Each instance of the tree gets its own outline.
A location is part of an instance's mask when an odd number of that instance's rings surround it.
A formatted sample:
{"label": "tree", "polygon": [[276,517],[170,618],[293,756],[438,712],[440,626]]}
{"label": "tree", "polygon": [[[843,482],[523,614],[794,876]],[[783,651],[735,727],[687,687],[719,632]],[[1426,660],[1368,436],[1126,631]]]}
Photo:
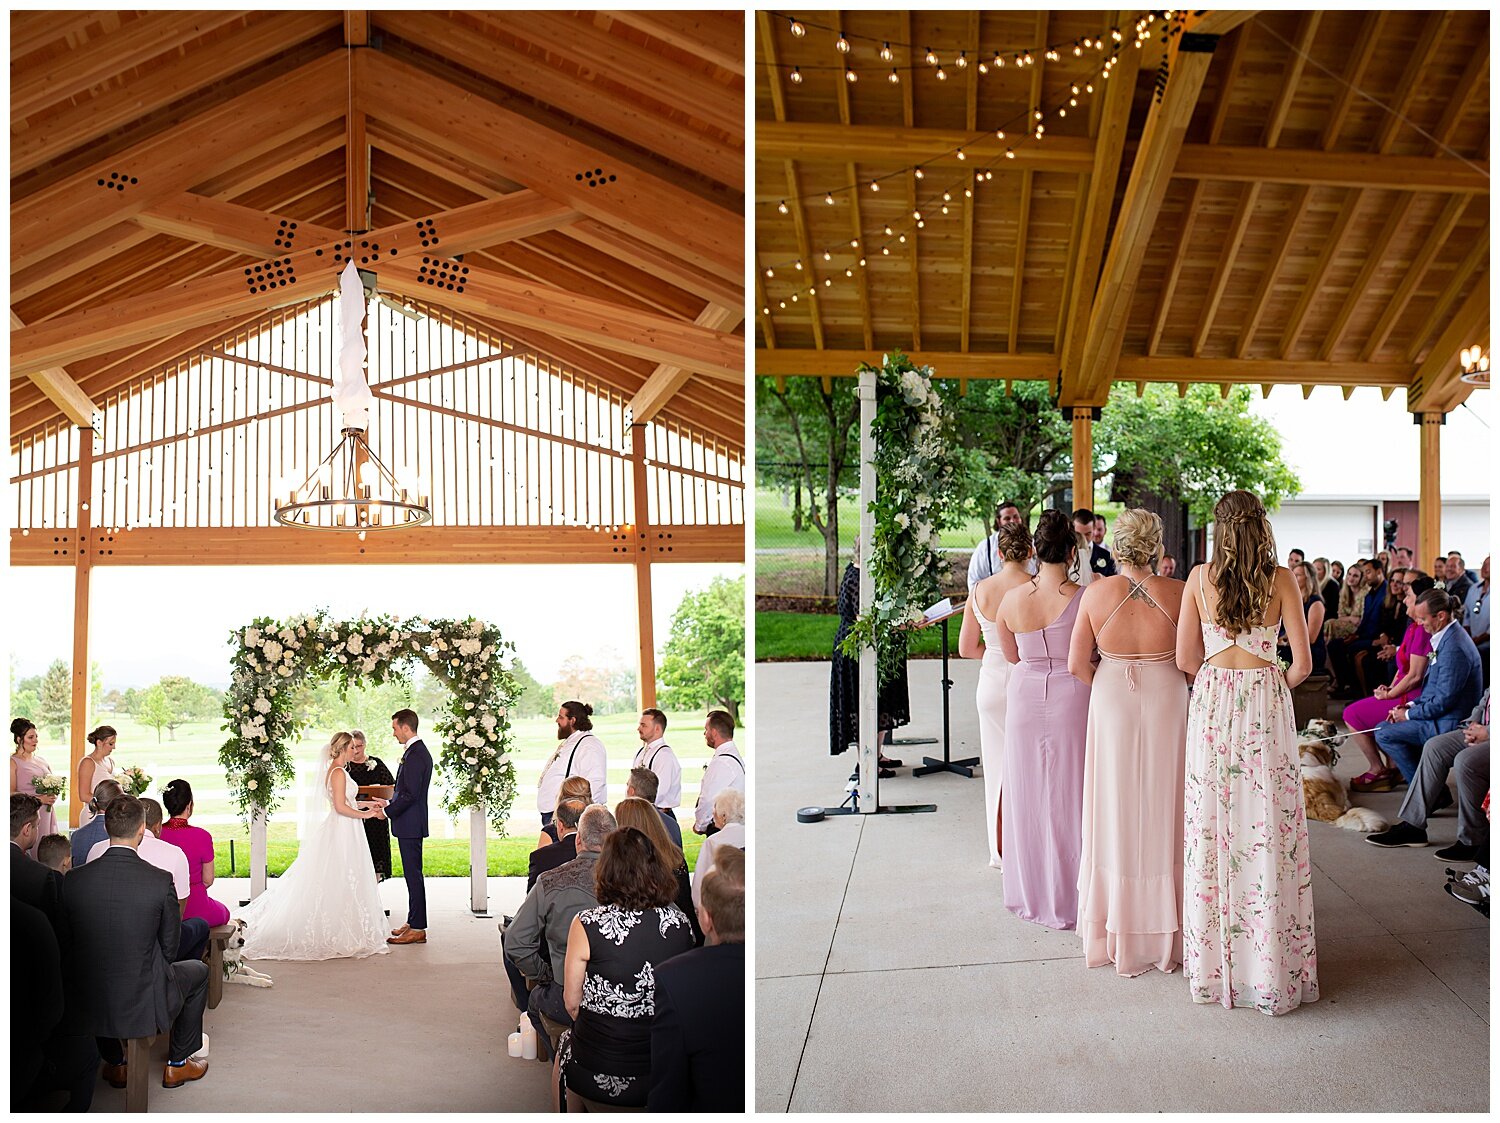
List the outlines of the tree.
{"label": "tree", "polygon": [[1036,382],[1003,383],[991,380],[970,380],[967,394],[960,394],[956,383],[937,383],[946,410],[953,422],[961,485],[958,501],[962,512],[988,527],[998,502],[1007,499],[1017,504],[1032,522],[1032,512],[1068,485],[1064,468],[1071,461],[1071,427],[1053,404],[1047,384]]}
{"label": "tree", "polygon": [[1223,397],[1216,386],[1199,385],[1180,397],[1174,387],[1152,385],[1139,398],[1129,384],[1116,384],[1095,434],[1111,463],[1096,475],[1114,473],[1117,493],[1124,499],[1143,491],[1182,500],[1200,526],[1211,520],[1214,505],[1225,492],[1239,488],[1257,493],[1271,510],[1301,490],[1300,481],[1281,457],[1281,438],[1269,422],[1248,412],[1253,391],[1239,386]]}
{"label": "tree", "polygon": [[211,720],[221,712],[223,704],[222,696],[211,688],[195,682],[184,676],[163,676],[158,683],[171,718],[166,724],[171,739],[175,739],[175,728],[179,725],[196,721]]}
{"label": "tree", "polygon": [[745,696],[745,577],[730,580],[717,576],[706,589],[686,594],[676,610],[658,673],[662,703],[675,708],[693,708],[704,704],[722,706],[738,723],[740,706]]}
{"label": "tree", "polygon": [[838,561],[839,537],[838,497],[841,488],[857,487],[858,432],[859,407],[854,379],[831,378],[829,388],[816,378],[790,378],[778,385],[774,379],[757,379],[757,474],[768,483],[792,484],[809,498],[805,516],[823,538],[825,558],[824,595],[836,596],[840,575]]}
{"label": "tree", "polygon": [[112,713],[119,713],[124,707],[124,696],[120,690],[111,688],[103,697],[100,703],[100,709]]}
{"label": "tree", "polygon": [[563,701],[574,700],[584,702],[596,707],[601,707],[607,686],[606,677],[600,668],[585,659],[582,655],[574,654],[565,659],[559,668],[559,676],[553,687],[554,705],[560,705]]}
{"label": "tree", "polygon": [[522,717],[541,716],[551,716],[555,711],[555,704],[552,690],[537,680],[524,665],[518,657],[512,665],[511,672],[519,686],[520,692],[515,704],[517,715]]}
{"label": "tree", "polygon": [[68,664],[60,660],[54,660],[42,677],[38,688],[35,722],[55,738],[61,738],[64,730],[70,726],[72,705],[71,676]]}
{"label": "tree", "polygon": [[155,729],[160,744],[162,728],[175,727],[177,719],[163,686],[158,683],[139,693],[135,717],[142,724]]}

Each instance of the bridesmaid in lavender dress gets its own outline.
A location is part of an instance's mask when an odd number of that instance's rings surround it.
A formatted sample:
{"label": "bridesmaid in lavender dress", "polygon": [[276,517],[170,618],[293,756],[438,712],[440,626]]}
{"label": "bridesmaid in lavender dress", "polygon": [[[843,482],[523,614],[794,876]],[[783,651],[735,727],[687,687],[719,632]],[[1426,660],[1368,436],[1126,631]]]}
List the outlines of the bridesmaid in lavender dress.
{"label": "bridesmaid in lavender dress", "polygon": [[1030,533],[1022,522],[1003,525],[998,532],[997,553],[1005,562],[1000,571],[977,582],[969,598],[959,639],[959,652],[962,658],[982,659],[975,698],[980,726],[981,758],[985,792],[986,821],[990,867],[1000,869],[1002,865],[999,845],[1002,780],[1008,686],[1013,666],[1002,652],[995,619],[1001,601],[1010,590],[1031,581],[1027,565],[1033,551]]}
{"label": "bridesmaid in lavender dress", "polygon": [[[1181,910],[1183,878],[1184,750],[1188,699],[1186,675],[1176,666],[1174,637],[1184,584],[1150,572],[1161,551],[1161,518],[1146,510],[1127,510],[1116,521],[1114,536],[1119,576],[1096,577],[1082,595],[1068,663],[1074,675],[1091,684],[1085,768],[1079,922],[1087,968],[1113,963],[1118,974],[1131,977],[1155,969],[1172,972],[1182,960]],[[1096,644],[1101,663],[1093,665]]]}
{"label": "bridesmaid in lavender dress", "polygon": [[[35,794],[34,781],[41,776],[51,774],[51,769],[43,759],[36,755],[38,735],[35,725],[25,718],[13,719],[10,729],[16,746],[11,761],[11,792]],[[54,808],[55,796],[37,795],[42,802],[37,825],[36,841],[28,852],[34,859],[41,837],[57,832]]]}
{"label": "bridesmaid in lavender dress", "polygon": [[1034,539],[1039,568],[1038,577],[1006,594],[997,616],[999,639],[1007,660],[1016,663],[1009,682],[1003,773],[1002,852],[1005,856],[1004,906],[1024,919],[1057,929],[1074,929],[1077,919],[1083,772],[1090,688],[1067,671],[1071,632],[1077,615],[1079,587],[1067,578],[1067,568],[1076,553],[1076,537],[1065,514],[1050,509],[1040,517]]}

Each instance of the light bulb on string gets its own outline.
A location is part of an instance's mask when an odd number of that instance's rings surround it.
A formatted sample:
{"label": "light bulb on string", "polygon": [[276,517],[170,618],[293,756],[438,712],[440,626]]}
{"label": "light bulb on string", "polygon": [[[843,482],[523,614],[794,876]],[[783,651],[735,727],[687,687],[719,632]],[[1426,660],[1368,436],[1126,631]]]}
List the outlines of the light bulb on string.
{"label": "light bulb on string", "polygon": [[888,237],[893,236],[894,232],[892,227],[887,224],[884,228],[884,234]]}
{"label": "light bulb on string", "polygon": [[889,42],[884,42],[879,53],[879,57],[884,61],[890,62],[893,58],[893,53]]}
{"label": "light bulb on string", "polygon": [[800,38],[806,36],[806,27],[801,22],[794,18],[790,19],[790,33],[795,37]]}
{"label": "light bulb on string", "polygon": [[992,65],[997,69],[1003,69],[1005,65],[1005,59],[999,51],[995,51],[992,61]]}
{"label": "light bulb on string", "polygon": [[921,167],[917,167],[914,171],[915,178],[919,180],[925,179],[925,172]]}
{"label": "light bulb on string", "polygon": [[872,192],[878,192],[880,188],[878,180],[872,180],[870,186]]}
{"label": "light bulb on string", "polygon": [[765,271],[766,278],[774,278],[775,275],[774,268],[768,267]]}
{"label": "light bulb on string", "polygon": [[956,152],[956,158],[960,161],[965,161],[967,158],[965,153],[961,147]]}
{"label": "light bulb on string", "polygon": [[1024,64],[1029,67],[1034,65],[1034,59],[1030,52],[1027,52],[1024,56]]}
{"label": "light bulb on string", "polygon": [[939,61],[935,53],[929,48],[925,52],[924,60],[930,65],[937,66]]}
{"label": "light bulb on string", "polygon": [[831,206],[835,205],[835,199],[831,192],[825,194],[825,204]]}
{"label": "light bulb on string", "polygon": [[826,261],[831,261],[831,252],[826,249],[823,253],[823,259]]}
{"label": "light bulb on string", "polygon": [[798,67],[794,66],[789,76],[790,81],[794,84],[802,84],[803,80],[803,77]]}
{"label": "light bulb on string", "polygon": [[907,240],[905,233],[903,233],[899,236],[898,240],[901,244],[905,244]]}
{"label": "light bulb on string", "polygon": [[956,68],[961,70],[967,68],[968,62],[965,52],[961,50],[954,64]]}
{"label": "light bulb on string", "polygon": [[852,84],[858,81],[857,73],[852,69],[845,69],[845,78],[848,83]]}
{"label": "light bulb on string", "polygon": [[939,67],[936,72],[936,76],[939,81],[945,81],[947,77],[945,70],[941,67]]}
{"label": "light bulb on string", "polygon": [[887,81],[891,84],[899,84],[900,78],[897,70],[893,68],[888,75]]}
{"label": "light bulb on string", "polygon": [[1059,61],[1059,53],[1054,49],[1048,49],[1045,53],[1045,58],[1049,61]]}
{"label": "light bulb on string", "polygon": [[889,256],[890,250],[888,246],[882,246],[882,255]]}
{"label": "light bulb on string", "polygon": [[784,199],[778,203],[777,209],[780,214],[785,215],[789,213],[789,208]]}
{"label": "light bulb on string", "polygon": [[1003,129],[996,131],[996,139],[1002,141],[1006,138]]}
{"label": "light bulb on string", "polygon": [[842,30],[840,30],[835,45],[836,49],[843,54],[848,54],[851,50],[851,46],[848,40],[845,36]]}
{"label": "light bulb on string", "polygon": [[977,65],[978,72],[982,75],[988,74],[988,68],[987,63],[981,60]]}
{"label": "light bulb on string", "polygon": [[1016,155],[1013,148],[1007,148],[1005,155],[1007,159],[1015,159]]}

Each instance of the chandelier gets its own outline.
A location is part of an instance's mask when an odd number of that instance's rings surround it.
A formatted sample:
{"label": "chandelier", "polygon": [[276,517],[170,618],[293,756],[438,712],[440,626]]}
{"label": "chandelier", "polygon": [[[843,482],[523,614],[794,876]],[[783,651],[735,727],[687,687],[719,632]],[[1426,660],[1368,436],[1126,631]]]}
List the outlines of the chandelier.
{"label": "chandelier", "polygon": [[430,496],[410,471],[392,472],[377,456],[366,438],[370,404],[374,401],[363,371],[366,354],[363,323],[366,312],[366,289],[359,274],[351,260],[339,279],[340,351],[333,378],[333,403],[343,416],[344,426],[332,451],[284,498],[276,496],[274,517],[281,525],[311,529],[354,532],[363,540],[367,532],[411,528],[432,521]]}
{"label": "chandelier", "polygon": [[1461,369],[1460,381],[1480,387],[1488,388],[1490,384],[1489,371],[1489,355],[1478,345],[1463,350],[1460,357]]}

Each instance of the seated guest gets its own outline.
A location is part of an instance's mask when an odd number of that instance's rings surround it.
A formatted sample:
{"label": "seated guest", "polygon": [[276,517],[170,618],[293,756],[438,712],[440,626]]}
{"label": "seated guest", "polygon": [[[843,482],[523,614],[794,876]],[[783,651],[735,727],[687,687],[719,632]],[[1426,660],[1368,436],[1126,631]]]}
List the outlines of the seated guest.
{"label": "seated guest", "polygon": [[[1319,595],[1323,598],[1325,606],[1325,620],[1333,620],[1338,614],[1338,600],[1342,585],[1341,579],[1334,576],[1333,567],[1335,563],[1331,563],[1328,559],[1320,557],[1314,561],[1314,569],[1317,580]],[[1338,571],[1342,573],[1342,565]]]}
{"label": "seated guest", "polygon": [[744,1112],[745,1052],[745,858],[742,850],[723,845],[716,867],[705,879],[698,915],[708,939],[704,947],[683,953],[656,967],[655,1017],[651,1022],[651,1064],[647,1111],[692,1113]]}
{"label": "seated guest", "polygon": [[42,911],[58,931],[59,940],[63,939],[63,878],[59,873],[29,856],[38,843],[36,837],[42,805],[37,797],[28,793],[15,793],[10,796],[11,864],[11,896]]}
{"label": "seated guest", "polygon": [[[587,777],[573,776],[565,779],[559,789],[558,800],[570,799],[582,799],[586,805],[592,803],[592,784]],[[537,845],[540,848],[560,840],[554,821],[550,822],[542,828]]]}
{"label": "seated guest", "polygon": [[1333,674],[1338,684],[1332,698],[1356,698],[1362,696],[1355,661],[1356,653],[1368,650],[1381,630],[1381,614],[1387,594],[1384,565],[1377,559],[1372,559],[1364,563],[1364,593],[1359,623],[1352,637],[1331,640],[1328,645],[1328,652]]}
{"label": "seated guest", "polygon": [[595,865],[606,838],[617,828],[613,814],[600,805],[589,805],[578,820],[576,859],[541,875],[501,937],[504,959],[517,1009],[527,1012],[541,1040],[549,1043],[548,1054],[556,1043],[543,1019],[566,1029],[573,1021],[564,1002],[561,973],[572,921],[583,910],[595,907]]}
{"label": "seated guest", "polygon": [[123,794],[123,787],[114,779],[105,779],[95,786],[89,805],[95,816],[75,829],[70,836],[71,857],[73,868],[81,867],[86,863],[88,853],[95,843],[107,837],[103,821],[103,813],[109,802]]}
{"label": "seated guest", "polygon": [[[1346,576],[1340,577],[1341,584],[1336,611],[1325,625],[1325,636],[1330,642],[1336,639],[1345,639],[1353,635],[1362,617],[1364,589],[1364,562],[1362,558],[1350,567]],[[1342,571],[1341,563],[1334,561],[1330,568],[1338,574]]]}
{"label": "seated guest", "polygon": [[632,763],[632,769],[643,768],[653,773],[657,781],[657,795],[648,798],[674,823],[671,828],[680,840],[680,830],[675,821],[675,810],[681,801],[681,765],[672,748],[665,740],[667,718],[661,710],[654,708],[644,709],[637,729],[643,743]]}
{"label": "seated guest", "polygon": [[541,873],[554,869],[577,857],[576,836],[578,821],[588,805],[584,799],[570,798],[560,801],[557,806],[554,821],[561,836],[559,841],[538,848],[531,852],[529,859],[527,889],[529,894]]}
{"label": "seated guest", "polygon": [[47,1059],[43,1044],[61,1022],[63,999],[60,947],[51,923],[43,912],[13,894],[10,904],[11,978],[10,1102],[12,1113],[41,1109],[36,1097],[45,1089],[44,1075]]}
{"label": "seated guest", "polygon": [[641,798],[654,805],[662,817],[666,831],[676,845],[681,849],[681,829],[674,815],[659,805],[658,799],[659,787],[659,780],[656,774],[647,767],[635,767],[630,770],[625,793],[627,798]]}
{"label": "seated guest", "polygon": [[[179,960],[200,959],[209,937],[209,925],[202,918],[185,916],[190,897],[190,879],[188,857],[180,848],[160,839],[163,826],[163,807],[154,799],[142,798],[141,802],[144,811],[146,831],[137,849],[139,858],[171,875],[182,919]],[[101,856],[111,844],[107,838],[91,848],[87,860],[92,861]]]}
{"label": "seated guest", "polygon": [[1385,596],[1380,609],[1379,631],[1370,648],[1355,655],[1356,675],[1363,691],[1376,685],[1393,681],[1395,674],[1395,657],[1384,653],[1398,645],[1409,624],[1405,595],[1409,578],[1406,569],[1393,568],[1389,571]]}
{"label": "seated guest", "polygon": [[1286,567],[1290,570],[1294,570],[1305,562],[1305,552],[1297,548],[1292,548],[1288,553]]}
{"label": "seated guest", "polygon": [[1408,547],[1398,547],[1395,552],[1395,556],[1396,564],[1410,569],[1414,563],[1414,551]]}
{"label": "seated guest", "polygon": [[[1321,633],[1327,608],[1318,590],[1314,567],[1304,562],[1291,569],[1301,597],[1306,621],[1312,659],[1312,675],[1326,674],[1326,643]],[[1283,623],[1278,640],[1277,656],[1290,664],[1291,658],[1290,648],[1286,643],[1285,627]]]}
{"label": "seated guest", "polygon": [[47,834],[40,839],[37,846],[37,861],[60,874],[65,874],[72,868],[71,853],[71,844],[67,836],[60,834]]}
{"label": "seated guest", "polygon": [[1490,671],[1489,665],[1488,618],[1489,614],[1488,595],[1490,580],[1490,559],[1487,555],[1480,568],[1480,580],[1470,586],[1465,596],[1463,621],[1480,653],[1486,682],[1488,686]]}
{"label": "seated guest", "polygon": [[1466,597],[1468,589],[1474,582],[1474,578],[1467,570],[1461,554],[1457,551],[1450,551],[1445,560],[1443,569],[1439,571],[1447,578],[1446,590],[1462,602]]}
{"label": "seated guest", "polygon": [[65,901],[72,934],[72,949],[69,959],[70,992],[77,998],[81,1031],[96,1036],[106,1065],[105,1077],[114,1087],[126,1086],[124,1040],[171,1032],[163,1086],[171,1089],[204,1076],[208,1062],[191,1058],[202,1048],[202,1021],[207,995],[208,967],[200,961],[178,961],[181,920],[171,875],[142,860],[136,850],[146,832],[144,807],[137,798],[124,794],[108,803],[103,814],[110,843],[104,854],[67,875]]}
{"label": "seated guest", "polygon": [[1160,576],[1175,579],[1177,564],[1175,557],[1172,555],[1164,553],[1158,562],[1157,573]]}
{"label": "seated guest", "polygon": [[1456,862],[1477,862],[1488,867],[1488,821],[1482,806],[1489,787],[1489,690],[1485,692],[1463,728],[1440,734],[1424,743],[1416,774],[1400,809],[1397,822],[1388,830],[1367,836],[1366,842],[1383,847],[1427,846],[1426,823],[1430,816],[1453,801],[1446,784],[1450,770],[1457,780],[1459,825],[1456,844],[1436,851],[1438,860]]}
{"label": "seated guest", "polygon": [[1455,623],[1460,604],[1449,594],[1434,587],[1415,600],[1412,616],[1430,634],[1432,651],[1420,699],[1410,705],[1393,708],[1388,719],[1375,728],[1376,744],[1391,758],[1407,781],[1411,782],[1424,744],[1438,734],[1451,731],[1473,710],[1484,690],[1478,653],[1468,633]]}
{"label": "seated guest", "polygon": [[203,829],[188,824],[194,810],[192,789],[186,780],[176,778],[162,792],[167,813],[172,817],[162,826],[161,839],[183,850],[188,860],[190,891],[187,906],[183,915],[204,920],[210,929],[229,922],[229,910],[225,905],[209,896],[207,890],[216,878],[213,836]]}
{"label": "seated guest", "polygon": [[[1350,703],[1343,711],[1343,720],[1351,731],[1349,742],[1360,749],[1370,766],[1369,770],[1351,781],[1351,790],[1368,792],[1393,791],[1403,782],[1400,771],[1382,754],[1370,730],[1379,725],[1395,706],[1408,704],[1419,700],[1431,650],[1431,637],[1421,625],[1412,620],[1399,644],[1388,653],[1397,667],[1396,680],[1389,686],[1376,686],[1372,697]],[[1407,588],[1406,599],[1409,611],[1415,604],[1417,599],[1433,587],[1433,580],[1419,574]]]}
{"label": "seated guest", "polygon": [[724,789],[715,799],[714,814],[718,832],[705,839],[697,860],[692,880],[692,900],[695,908],[701,904],[702,879],[715,867],[718,851],[725,846],[746,850],[745,813],[744,794],[734,789]]}
{"label": "seated guest", "polygon": [[696,919],[691,888],[691,876],[681,847],[673,843],[659,815],[646,799],[626,798],[615,809],[617,823],[622,830],[629,827],[639,830],[650,839],[660,859],[672,875],[677,886],[676,904],[689,919],[692,926],[694,946],[701,945],[703,936]]}
{"label": "seated guest", "polygon": [[[594,872],[598,906],[576,915],[569,930],[564,971],[564,999],[574,1027],[561,1037],[558,1056],[559,1089],[566,1088],[566,1108],[571,1111],[590,1110],[590,1104],[614,1108],[643,1108],[646,1104],[651,1068],[651,1025],[655,1012],[655,972],[658,966],[693,947],[692,927],[673,901],[678,887],[651,840],[639,830],[623,827],[607,837]],[[646,808],[657,822],[654,809]]]}
{"label": "seated guest", "polygon": [[724,710],[713,710],[707,716],[704,735],[706,744],[713,752],[700,785],[700,793],[695,809],[694,831],[700,834],[712,834],[714,830],[712,819],[713,800],[724,787],[732,787],[744,792],[746,785],[746,769],[732,738],[735,730],[734,719]]}

